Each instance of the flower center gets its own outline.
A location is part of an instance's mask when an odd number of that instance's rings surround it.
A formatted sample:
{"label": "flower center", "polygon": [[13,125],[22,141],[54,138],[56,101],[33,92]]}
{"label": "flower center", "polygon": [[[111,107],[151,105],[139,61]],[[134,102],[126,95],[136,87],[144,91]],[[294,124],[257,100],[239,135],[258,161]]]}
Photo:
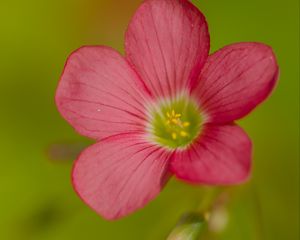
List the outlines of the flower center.
{"label": "flower center", "polygon": [[175,100],[169,101],[163,101],[155,107],[150,111],[151,119],[149,122],[149,131],[153,140],[159,144],[166,147],[170,148],[174,148],[185,147],[191,143],[199,134],[201,130],[201,126],[203,122],[203,116],[196,103],[190,99],[185,97],[180,98]]}

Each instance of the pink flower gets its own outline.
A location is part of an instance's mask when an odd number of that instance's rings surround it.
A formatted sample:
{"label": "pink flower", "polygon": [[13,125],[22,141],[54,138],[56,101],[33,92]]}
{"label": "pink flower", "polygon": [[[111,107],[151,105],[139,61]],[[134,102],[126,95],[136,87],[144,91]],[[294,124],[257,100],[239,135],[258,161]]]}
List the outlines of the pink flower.
{"label": "pink flower", "polygon": [[202,13],[187,0],[147,0],[140,6],[129,25],[125,38],[125,58],[111,48],[102,46],[89,46],[78,49],[68,59],[56,92],[56,103],[61,115],[81,134],[99,141],[83,151],[75,163],[72,174],[74,188],[86,204],[107,219],[116,219],[126,215],[142,207],[159,193],[172,173],[178,178],[192,183],[218,185],[236,184],[245,181],[249,176],[251,165],[251,141],[247,135],[234,121],[243,117],[269,96],[277,80],[278,68],[275,57],[270,47],[260,43],[238,43],[227,46],[209,56],[209,36],[207,24]]}

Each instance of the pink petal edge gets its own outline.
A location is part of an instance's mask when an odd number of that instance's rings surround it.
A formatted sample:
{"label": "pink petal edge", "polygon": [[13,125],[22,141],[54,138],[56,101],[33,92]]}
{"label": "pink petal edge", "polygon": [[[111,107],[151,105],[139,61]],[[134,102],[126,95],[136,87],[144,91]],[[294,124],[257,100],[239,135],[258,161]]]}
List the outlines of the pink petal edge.
{"label": "pink petal edge", "polygon": [[276,84],[278,77],[278,67],[275,56],[270,46],[259,43],[237,43],[225,47],[209,56],[208,60],[204,67],[199,79],[199,85],[193,90],[192,95],[197,98],[203,110],[209,117],[209,122],[216,123],[225,123],[234,121],[243,117],[253,110],[254,108],[268,97]]}
{"label": "pink petal edge", "polygon": [[148,100],[149,95],[143,84],[124,58],[117,52],[109,47],[97,46],[85,46],[72,53],[68,59],[64,70],[57,88],[55,99],[58,109],[62,116],[74,127],[76,131],[85,136],[97,139],[104,138],[112,135],[129,132],[143,132],[146,120],[144,102]]}
{"label": "pink petal edge", "polygon": [[205,126],[201,135],[187,150],[178,150],[173,156],[171,160],[170,167],[171,171],[180,179],[185,180],[191,183],[215,185],[219,185],[238,184],[247,180],[249,176],[251,168],[251,152],[252,146],[251,141],[245,132],[241,128],[236,125],[211,125],[209,124]]}
{"label": "pink petal edge", "polygon": [[208,27],[205,18],[201,12],[187,0],[146,0],[137,10],[128,27],[125,38],[125,46],[127,58],[132,64],[154,96],[158,98],[165,97],[173,97],[185,91],[189,92],[191,87],[197,79],[202,67],[207,59],[209,50],[209,38]]}
{"label": "pink petal edge", "polygon": [[114,220],[123,217],[144,206],[158,194],[165,184],[169,177],[168,166],[170,156],[170,152],[167,152],[157,146],[145,141],[143,135],[133,134],[121,134],[116,136],[110,137],[100,142],[95,144],[83,151],[75,163],[72,173],[72,180],[74,188],[82,200],[99,214],[109,220]]}

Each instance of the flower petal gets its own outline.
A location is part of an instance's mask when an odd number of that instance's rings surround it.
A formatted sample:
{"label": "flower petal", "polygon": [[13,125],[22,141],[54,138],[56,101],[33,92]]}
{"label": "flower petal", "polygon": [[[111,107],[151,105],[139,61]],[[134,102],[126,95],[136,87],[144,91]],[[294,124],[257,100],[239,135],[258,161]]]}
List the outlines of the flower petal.
{"label": "flower petal", "polygon": [[168,167],[169,153],[158,147],[144,140],[142,136],[134,134],[122,134],[105,139],[90,147],[84,151],[76,162],[73,171],[73,184],[75,189],[79,195],[88,205],[105,218],[113,220],[129,214],[135,210],[142,207],[159,193],[168,178]]}
{"label": "flower petal", "polygon": [[172,96],[187,89],[188,90],[197,78],[207,58],[209,50],[209,36],[207,24],[204,17],[201,12],[188,1],[184,0],[147,0],[138,9],[129,26],[126,35],[126,52],[129,60],[140,75],[155,97]]}
{"label": "flower petal", "polygon": [[206,125],[201,136],[185,151],[178,151],[174,156],[171,163],[171,170],[175,173],[177,177],[194,183],[209,184],[235,184],[246,180],[249,175],[251,163],[251,141],[243,130],[239,127],[235,125]]}
{"label": "flower petal", "polygon": [[238,43],[223,48],[210,56],[200,76],[199,85],[194,89],[193,94],[198,98],[203,109],[208,115],[211,122],[218,123],[226,123],[241,118],[247,114],[260,103],[267,98],[274,86],[278,76],[278,68],[275,57],[270,47],[259,43]]}
{"label": "flower petal", "polygon": [[144,102],[148,95],[142,83],[123,57],[111,48],[98,46],[90,47],[83,47],[72,53],[67,62],[56,92],[56,103],[59,110],[63,117],[81,134],[89,137],[97,139],[120,133],[139,131],[144,130],[145,118]]}

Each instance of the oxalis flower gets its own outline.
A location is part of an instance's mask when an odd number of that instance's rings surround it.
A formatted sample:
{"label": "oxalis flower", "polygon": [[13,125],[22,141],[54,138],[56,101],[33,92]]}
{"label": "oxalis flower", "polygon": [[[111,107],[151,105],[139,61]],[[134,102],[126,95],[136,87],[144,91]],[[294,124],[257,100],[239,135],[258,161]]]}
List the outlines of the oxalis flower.
{"label": "oxalis flower", "polygon": [[83,151],[75,163],[72,174],[74,188],[83,201],[98,213],[107,219],[116,219],[126,215],[142,207],[159,193],[170,176],[174,175],[179,179],[198,184],[220,185],[237,184],[247,180],[251,167],[251,141],[247,135],[234,121],[243,117],[251,111],[269,95],[277,80],[278,69],[275,57],[270,47],[260,43],[239,43],[227,46],[209,56],[209,34],[207,24],[201,12],[188,1],[180,0],[148,0],[141,4],[129,25],[125,38],[125,57],[109,47],[99,46],[86,46],[75,51],[68,59],[56,93],[56,104],[61,114],[80,134],[98,140],[95,144]]}

